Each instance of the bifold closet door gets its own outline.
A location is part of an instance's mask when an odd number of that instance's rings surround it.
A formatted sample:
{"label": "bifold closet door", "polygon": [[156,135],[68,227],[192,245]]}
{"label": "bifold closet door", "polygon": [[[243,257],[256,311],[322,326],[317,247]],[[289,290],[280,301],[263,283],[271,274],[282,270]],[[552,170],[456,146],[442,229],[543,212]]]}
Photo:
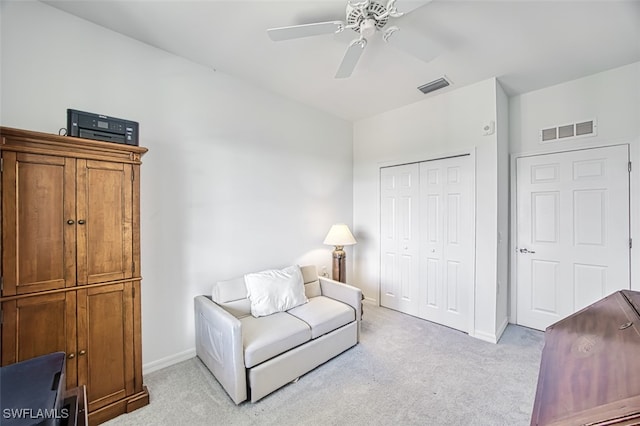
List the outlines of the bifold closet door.
{"label": "bifold closet door", "polygon": [[474,236],[473,165],[470,155],[382,168],[380,177],[381,251],[380,297],[381,305],[467,332],[473,283]]}
{"label": "bifold closet door", "polygon": [[474,229],[473,224],[474,210],[472,186],[472,167],[470,155],[420,163],[420,270],[419,303],[420,317],[466,332],[469,328],[469,305],[473,287]]}
{"label": "bifold closet door", "polygon": [[418,315],[419,245],[418,241],[419,211],[419,164],[408,164],[399,166],[381,168],[381,278],[380,295],[381,305],[413,315]]}

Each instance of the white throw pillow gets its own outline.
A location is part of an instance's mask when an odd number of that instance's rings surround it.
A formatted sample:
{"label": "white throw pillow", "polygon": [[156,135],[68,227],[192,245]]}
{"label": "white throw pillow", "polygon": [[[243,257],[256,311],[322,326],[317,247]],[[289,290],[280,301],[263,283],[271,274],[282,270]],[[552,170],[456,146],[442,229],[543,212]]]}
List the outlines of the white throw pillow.
{"label": "white throw pillow", "polygon": [[305,303],[308,301],[305,294],[303,278],[299,266],[295,265],[281,270],[269,270],[245,275],[245,282],[247,289],[247,296],[250,300],[251,304],[251,312],[254,317],[265,316],[278,312],[282,312]]}

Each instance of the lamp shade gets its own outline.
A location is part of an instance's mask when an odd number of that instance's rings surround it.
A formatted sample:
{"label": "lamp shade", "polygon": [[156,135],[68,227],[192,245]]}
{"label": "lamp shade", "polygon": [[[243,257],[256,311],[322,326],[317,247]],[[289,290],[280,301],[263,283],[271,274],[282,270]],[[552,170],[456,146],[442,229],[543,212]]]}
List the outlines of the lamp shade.
{"label": "lamp shade", "polygon": [[340,246],[351,245],[358,243],[346,224],[336,224],[331,227],[324,241],[324,244],[336,246]]}

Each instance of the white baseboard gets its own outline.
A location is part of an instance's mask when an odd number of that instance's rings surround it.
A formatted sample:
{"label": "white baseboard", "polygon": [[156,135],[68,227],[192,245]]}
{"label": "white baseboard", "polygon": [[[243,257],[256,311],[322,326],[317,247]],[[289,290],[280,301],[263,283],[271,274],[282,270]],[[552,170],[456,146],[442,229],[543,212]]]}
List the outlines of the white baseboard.
{"label": "white baseboard", "polygon": [[478,339],[484,341],[491,343],[497,343],[497,340],[495,335],[476,330],[475,332],[471,333],[469,333],[470,336]]}
{"label": "white baseboard", "polygon": [[478,339],[481,340],[496,344],[499,340],[508,325],[508,318],[505,318],[503,322],[500,326],[495,334],[485,332],[477,330],[476,329],[473,333],[469,333],[469,335]]}
{"label": "white baseboard", "polygon": [[507,317],[506,316],[503,322],[500,326],[497,332],[497,340],[499,341],[507,327],[509,323],[509,318]]}
{"label": "white baseboard", "polygon": [[189,359],[195,357],[196,355],[195,347],[176,354],[154,361],[142,365],[143,375],[151,373]]}

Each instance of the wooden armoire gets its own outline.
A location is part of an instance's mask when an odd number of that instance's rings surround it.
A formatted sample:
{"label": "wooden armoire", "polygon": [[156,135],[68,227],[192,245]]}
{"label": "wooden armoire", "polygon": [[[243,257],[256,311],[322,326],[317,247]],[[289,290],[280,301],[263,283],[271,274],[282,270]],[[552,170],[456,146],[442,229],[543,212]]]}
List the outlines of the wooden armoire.
{"label": "wooden armoire", "polygon": [[1,366],[7,365],[52,352],[66,352],[66,388],[86,385],[89,424],[96,424],[148,404],[149,394],[142,380],[141,331],[140,214],[139,209],[141,156],[148,150],[140,147],[0,127],[2,235],[0,239],[2,258],[1,271]]}
{"label": "wooden armoire", "polygon": [[531,420],[531,426],[547,425],[560,426],[587,425],[596,426],[629,425],[640,425],[640,291],[620,290],[553,324],[546,329],[536,393]]}

